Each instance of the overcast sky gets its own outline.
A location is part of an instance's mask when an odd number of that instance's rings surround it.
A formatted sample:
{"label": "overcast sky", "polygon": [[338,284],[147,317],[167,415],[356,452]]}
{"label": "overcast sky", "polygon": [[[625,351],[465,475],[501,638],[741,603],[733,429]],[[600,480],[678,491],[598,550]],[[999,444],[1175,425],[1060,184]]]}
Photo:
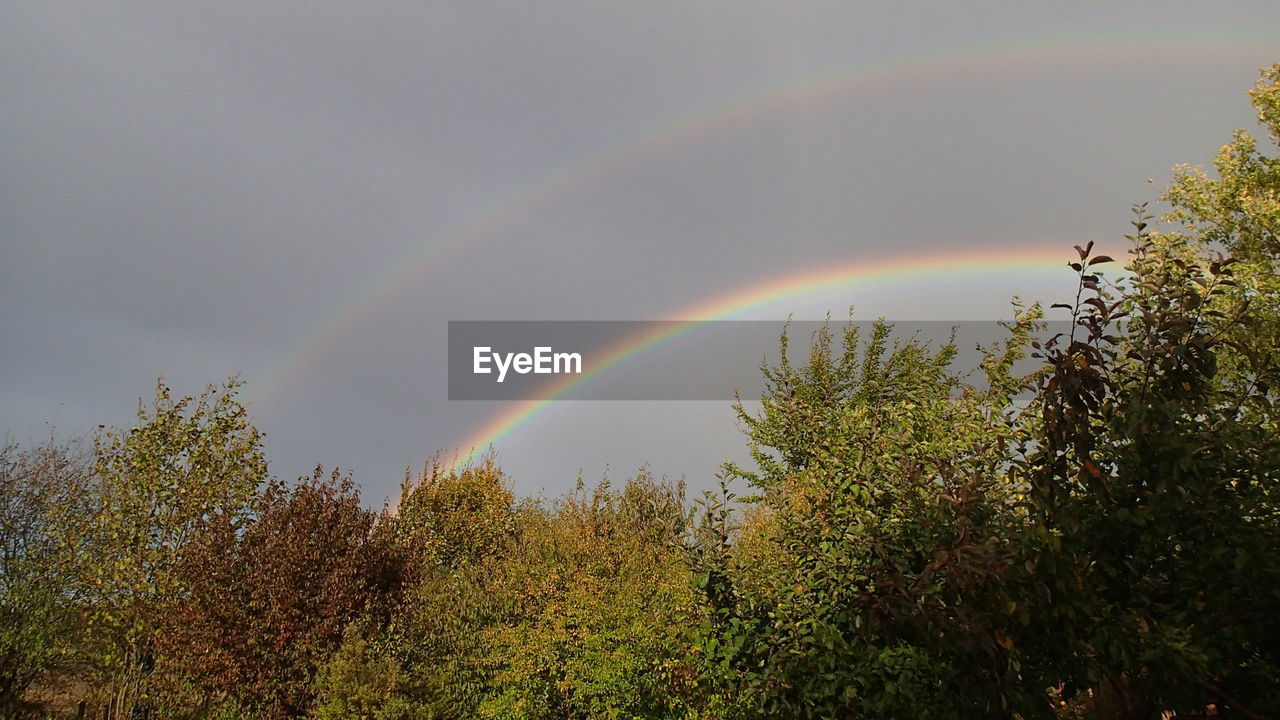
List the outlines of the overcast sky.
{"label": "overcast sky", "polygon": [[[1061,251],[1087,239],[1122,254],[1131,204],[1155,198],[1175,162],[1206,163],[1234,129],[1255,127],[1246,97],[1259,66],[1280,61],[1280,3],[1076,3],[408,2],[7,2],[0,10],[0,429],[19,439],[42,437],[51,421],[67,436],[127,421],[160,374],[182,395],[240,373],[275,475],[295,477],[318,463],[352,470],[375,505],[434,450],[453,451],[509,405],[447,401],[444,343],[449,319],[659,319],[809,269],[974,247]],[[501,439],[497,448],[518,492],[561,492],[578,477],[626,476],[643,463],[704,487],[724,456],[742,457],[742,440],[725,403],[572,403],[552,404]],[[855,304],[860,315],[923,319],[1005,316],[1012,293],[1056,302],[1069,291],[1069,274],[996,268],[975,274],[941,272],[788,297],[751,317],[817,316]]]}

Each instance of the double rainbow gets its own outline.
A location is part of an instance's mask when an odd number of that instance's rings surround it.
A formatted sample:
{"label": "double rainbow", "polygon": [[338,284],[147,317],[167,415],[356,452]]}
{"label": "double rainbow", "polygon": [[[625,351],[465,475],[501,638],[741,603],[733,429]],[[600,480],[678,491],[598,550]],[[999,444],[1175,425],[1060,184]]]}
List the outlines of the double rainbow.
{"label": "double rainbow", "polygon": [[[1034,37],[1003,46],[968,45],[876,61],[863,61],[696,108],[654,129],[627,137],[496,200],[477,215],[433,239],[426,240],[393,267],[364,286],[339,307],[302,332],[252,386],[255,403],[269,403],[306,372],[306,367],[433,271],[445,266],[465,249],[498,237],[535,211],[566,199],[628,169],[731,129],[813,111],[838,100],[905,86],[942,82],[961,77],[1022,73],[1033,77],[1045,71],[1091,64],[1106,68],[1117,63],[1165,66],[1170,56],[1186,64],[1228,59],[1257,64],[1275,61],[1276,38],[1260,31],[1257,35],[1204,33],[1189,36],[1055,35]],[[795,273],[729,293],[687,308],[672,319],[722,320],[758,306],[823,289],[855,287],[874,278],[898,278],[981,267],[1009,269],[1044,268],[1061,261],[1063,245],[1024,251],[1008,250],[902,257]],[[500,440],[550,402],[599,373],[671,338],[647,335],[626,340],[610,350],[604,363],[591,375],[575,377],[547,397],[522,402],[496,416],[467,438],[462,447],[483,448]]]}

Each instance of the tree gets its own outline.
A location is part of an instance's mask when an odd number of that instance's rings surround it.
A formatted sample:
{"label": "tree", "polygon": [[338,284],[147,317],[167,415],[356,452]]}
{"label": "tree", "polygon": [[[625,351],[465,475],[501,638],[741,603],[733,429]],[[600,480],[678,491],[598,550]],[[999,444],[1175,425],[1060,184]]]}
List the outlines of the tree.
{"label": "tree", "polygon": [[33,681],[51,672],[71,672],[82,659],[84,591],[82,559],[87,519],[93,512],[89,491],[91,461],[76,444],[60,445],[51,441],[25,449],[15,444],[0,448],[0,715],[14,718],[31,709],[23,697]]}
{"label": "tree", "polygon": [[[1003,348],[987,353],[985,389],[965,385],[948,368],[950,349],[931,351],[910,342],[886,350],[887,327],[879,324],[865,343],[849,329],[838,354],[827,331],[816,336],[807,364],[795,369],[787,359],[765,370],[768,387],[759,416],[741,413],[756,468],[729,468],[761,491],[749,522],[733,533],[724,521],[714,535],[732,541],[727,553],[702,553],[698,577],[711,609],[701,645],[707,679],[744,692],[751,716],[1034,717],[1049,714],[1048,698],[1068,699],[1095,716],[1141,718],[1163,710],[1196,711],[1211,703],[1251,718],[1280,713],[1280,514],[1276,505],[1280,447],[1274,388],[1280,372],[1280,238],[1280,162],[1262,155],[1251,137],[1239,131],[1217,158],[1218,178],[1183,166],[1167,194],[1170,227],[1156,232],[1140,209],[1125,278],[1110,283],[1099,270],[1114,261],[1087,246],[1075,248],[1076,299],[1059,305],[1071,313],[1072,330],[1041,342],[1029,340],[1036,312],[1018,317]],[[1280,138],[1280,66],[1265,69],[1252,98],[1274,141]],[[1028,342],[1044,365],[1025,382],[1010,370]],[[1035,390],[1030,403],[1015,397],[1026,386]]]}
{"label": "tree", "polygon": [[[1276,162],[1257,154],[1256,143],[1241,131],[1218,155],[1219,179],[1183,166],[1168,193],[1173,227],[1157,233],[1140,210],[1129,265],[1132,277],[1108,289],[1091,268],[1110,259],[1091,255],[1092,246],[1078,249],[1079,301],[1068,305],[1077,324],[1074,333],[1045,346],[1049,368],[1038,401],[1040,415],[1030,426],[1034,441],[1016,468],[1029,485],[1033,513],[1043,527],[1040,577],[1057,599],[1051,616],[1064,632],[1063,675],[1084,687],[1100,687],[1128,717],[1143,717],[1157,709],[1192,710],[1211,702],[1249,716],[1280,712],[1280,628],[1275,619],[1280,611],[1280,517],[1276,502],[1280,447],[1273,387],[1280,368],[1276,329],[1280,319],[1276,277],[1278,172]],[[1252,94],[1261,118],[1279,138],[1280,67],[1272,67]]]}
{"label": "tree", "polygon": [[407,679],[395,659],[385,652],[380,652],[365,636],[365,632],[359,623],[352,623],[348,628],[342,645],[319,675],[316,682],[317,702],[312,715],[318,720],[347,720],[354,718],[373,720],[396,720],[434,717],[407,699]]}
{"label": "tree", "polygon": [[451,570],[475,563],[494,553],[512,528],[514,498],[504,474],[492,455],[482,458],[477,465],[456,471],[445,471],[438,455],[429,460],[416,480],[406,475],[398,505],[389,523],[408,562],[409,582],[420,573],[435,568]]}
{"label": "tree", "polygon": [[210,386],[199,396],[174,400],[168,387],[159,381],[152,407],[138,406],[138,424],[127,431],[105,430],[95,439],[95,502],[98,508],[92,517],[89,574],[92,596],[90,621],[99,645],[98,662],[111,689],[113,717],[148,714],[151,703],[150,677],[156,662],[156,639],[163,622],[162,610],[170,599],[184,595],[184,577],[175,571],[189,543],[205,521],[219,515],[236,527],[250,514],[258,488],[268,476],[259,433],[250,423],[245,409],[235,397],[241,383],[233,379],[219,387]]}
{"label": "tree", "polygon": [[320,708],[332,718],[356,708],[372,717],[605,718],[684,718],[696,701],[696,677],[681,645],[696,608],[691,587],[675,544],[686,520],[680,486],[658,482],[643,472],[619,491],[604,485],[590,492],[584,486],[548,507],[530,500],[513,506],[503,475],[490,456],[474,467],[452,472],[431,464],[417,482],[407,483],[394,522],[405,546],[418,549],[412,562],[414,582],[390,623],[378,633],[365,626],[355,630],[322,675]]}
{"label": "tree", "polygon": [[478,640],[478,629],[490,600],[482,581],[488,568],[502,552],[515,528],[513,497],[505,475],[490,455],[476,465],[456,470],[446,469],[437,455],[428,461],[420,475],[406,475],[397,507],[383,516],[375,533],[391,548],[396,588],[389,595],[390,613],[384,622],[364,622],[348,636],[342,650],[323,671],[318,706],[326,713],[344,712],[343,708],[362,707],[376,717],[401,717],[405,713],[426,717],[465,717],[474,707],[477,677],[469,658]]}
{"label": "tree", "polygon": [[[1200,250],[1216,250],[1230,255],[1234,261],[1235,285],[1223,289],[1225,294],[1239,300],[1247,300],[1247,321],[1239,326],[1248,329],[1248,335],[1235,337],[1259,357],[1252,360],[1246,372],[1267,374],[1258,378],[1272,387],[1277,386],[1274,370],[1280,363],[1280,275],[1277,271],[1277,259],[1280,255],[1280,158],[1265,156],[1259,149],[1259,142],[1243,130],[1236,130],[1231,141],[1220,149],[1214,161],[1217,178],[1200,168],[1184,164],[1175,168],[1175,176],[1163,199],[1173,207],[1165,219]],[[1249,94],[1259,120],[1267,132],[1273,148],[1280,143],[1280,64],[1262,69],[1260,79]]]}
{"label": "tree", "polygon": [[763,369],[768,383],[758,417],[737,406],[758,469],[728,468],[761,491],[752,524],[725,566],[703,568],[699,576],[713,610],[700,645],[714,680],[738,687],[749,701],[747,717],[829,717],[959,718],[1044,715],[1049,709],[1042,669],[1026,662],[1020,641],[1030,609],[1013,601],[1019,588],[1018,519],[1003,472],[1017,430],[1010,420],[1010,399],[1021,383],[1010,370],[1027,345],[1036,314],[1033,309],[1012,322],[1008,342],[987,354],[985,386],[966,386],[949,368],[955,347],[930,348],[913,339],[890,344],[891,326],[880,321],[864,341],[855,325],[843,330],[839,353],[827,328],[815,334],[807,363],[795,368],[787,358],[788,338],[783,335],[781,364]]}
{"label": "tree", "polygon": [[684,718],[696,705],[698,690],[692,664],[683,648],[686,628],[697,616],[687,572],[674,545],[684,523],[682,488],[657,481],[643,471],[617,492],[606,483],[589,492],[584,487],[562,499],[549,513],[529,508],[519,516],[519,527],[501,561],[491,566],[485,588],[492,599],[490,618],[480,629],[480,641],[473,658],[487,679],[475,713],[484,718]]}
{"label": "tree", "polygon": [[[186,547],[174,574],[181,591],[166,613],[163,635],[156,640],[157,676],[166,679],[174,702],[196,707],[208,701],[232,700],[236,708],[263,718],[293,718],[307,713],[313,699],[312,679],[341,643],[346,626],[365,614],[377,612],[389,586],[387,548],[374,539],[375,514],[361,506],[359,493],[351,479],[334,472],[328,478],[320,468],[293,486],[272,480],[260,493],[253,517],[238,527],[233,517],[222,512],[205,521]],[[195,693],[182,693],[189,686]]]}

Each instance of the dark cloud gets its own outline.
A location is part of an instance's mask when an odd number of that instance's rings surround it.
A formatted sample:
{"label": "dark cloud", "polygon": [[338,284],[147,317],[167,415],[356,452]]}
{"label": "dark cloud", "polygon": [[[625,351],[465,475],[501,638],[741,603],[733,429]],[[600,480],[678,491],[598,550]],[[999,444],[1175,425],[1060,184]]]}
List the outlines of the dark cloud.
{"label": "dark cloud", "polygon": [[[174,3],[85,4],[42,1],[4,3],[0,16],[0,328],[0,428],[27,435],[52,418],[72,431],[125,421],[161,373],[184,393],[238,372],[249,381],[255,410],[278,474],[300,474],[316,461],[353,467],[375,496],[391,491],[406,464],[464,441],[502,406],[446,402],[443,345],[447,319],[649,318],[800,268],[969,243],[1014,246],[1083,236],[1120,245],[1130,204],[1151,198],[1173,162],[1207,160],[1233,128],[1253,125],[1244,94],[1258,66],[1280,60],[1257,29],[1280,26],[1280,8],[1264,2],[1218,6],[1097,3],[1031,9],[1020,3],[798,4],[748,8],[739,3]],[[575,403],[546,411],[503,440],[505,461],[521,491],[564,488],[583,471],[628,473],[643,461],[703,484],[725,454],[741,454],[729,410],[721,405]],[[308,341],[410,260],[476,226],[486,230],[425,266],[350,330],[319,346]],[[892,81],[781,101],[793,89],[860,68],[930,59],[942,60]],[[971,284],[966,307],[1000,312],[1017,280]],[[893,300],[902,317],[935,316],[951,307],[923,287]],[[1043,56],[998,51],[1038,45],[1076,49]],[[982,64],[962,61],[983,49],[997,54]],[[754,111],[719,117],[716,111],[745,104]],[[838,314],[847,303],[876,301],[828,297]]]}

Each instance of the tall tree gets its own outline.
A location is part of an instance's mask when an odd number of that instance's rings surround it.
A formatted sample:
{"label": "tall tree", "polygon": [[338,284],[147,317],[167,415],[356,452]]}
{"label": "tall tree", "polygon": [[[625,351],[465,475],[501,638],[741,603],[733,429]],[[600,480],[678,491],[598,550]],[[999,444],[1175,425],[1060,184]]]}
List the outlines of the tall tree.
{"label": "tall tree", "polygon": [[[1092,269],[1106,260],[1079,248],[1079,300],[1068,305],[1077,324],[1073,334],[1045,347],[1050,371],[1041,390],[1030,452],[1016,467],[1029,484],[1033,512],[1045,530],[1039,571],[1057,599],[1050,615],[1063,629],[1063,675],[1115,699],[1111,714],[1138,718],[1160,709],[1191,710],[1212,702],[1249,716],[1280,712],[1280,623],[1280,559],[1280,513],[1275,492],[1280,475],[1280,434],[1273,390],[1280,368],[1276,329],[1280,323],[1276,269],[1280,175],[1276,161],[1258,154],[1255,141],[1242,131],[1218,154],[1216,180],[1198,169],[1180,168],[1166,197],[1174,205],[1163,233],[1154,230],[1145,214],[1137,219],[1127,279],[1110,291]],[[1280,67],[1272,67],[1251,95],[1273,138],[1280,137]]]}
{"label": "tall tree", "polygon": [[313,476],[291,486],[272,480],[260,494],[254,517],[238,527],[232,515],[219,513],[206,521],[186,547],[174,572],[181,592],[168,607],[162,636],[157,639],[157,680],[164,678],[172,701],[180,706],[226,707],[228,699],[239,712],[263,718],[290,718],[304,715],[312,704],[313,677],[341,643],[346,626],[365,613],[377,611],[391,581],[387,550],[374,536],[375,513],[362,507],[353,481],[334,472],[327,478],[319,467]]}
{"label": "tall tree", "polygon": [[80,617],[84,607],[83,566],[86,524],[93,511],[90,492],[91,459],[74,444],[63,446],[51,441],[28,449],[13,444],[0,448],[0,717],[19,717],[30,708],[22,696],[32,682],[50,671],[69,672],[82,660],[83,626]]}
{"label": "tall tree", "polygon": [[806,363],[794,367],[787,358],[788,339],[782,341],[783,361],[766,369],[767,388],[759,416],[738,407],[757,468],[729,468],[761,491],[753,521],[726,566],[703,568],[699,576],[713,610],[700,646],[715,679],[738,687],[748,702],[747,717],[814,717],[968,718],[1047,714],[1049,707],[1042,670],[1027,662],[1019,642],[1028,609],[1010,601],[1018,585],[1018,519],[1003,471],[1017,432],[1009,414],[1011,396],[1021,385],[1010,368],[1025,351],[1036,312],[1030,311],[1011,323],[1007,343],[988,351],[984,386],[964,385],[949,367],[955,347],[930,348],[912,339],[893,342],[891,325],[876,323],[867,339],[851,324],[839,338],[825,328],[814,337]]}
{"label": "tall tree", "polygon": [[205,521],[219,514],[237,525],[250,514],[259,486],[267,479],[267,467],[262,451],[260,434],[250,423],[245,409],[236,396],[241,383],[232,379],[220,387],[209,386],[200,396],[174,399],[169,388],[159,381],[152,406],[139,405],[138,423],[127,431],[105,430],[95,439],[97,512],[93,516],[90,576],[93,594],[91,622],[102,649],[98,660],[112,691],[113,717],[147,716],[150,705],[149,678],[154,667],[157,634],[163,625],[161,612],[169,600],[184,594],[183,577],[175,570],[191,538]]}
{"label": "tall tree", "polygon": [[320,676],[318,715],[334,719],[362,707],[373,717],[397,718],[408,712],[415,717],[465,717],[473,709],[478,679],[469,659],[478,639],[478,630],[492,599],[480,582],[490,564],[497,561],[515,528],[513,497],[506,477],[490,455],[476,465],[457,470],[447,469],[438,455],[429,460],[419,475],[406,475],[397,507],[383,516],[377,530],[378,538],[392,547],[397,588],[392,588],[392,614],[387,623],[365,622],[351,628],[342,649]]}
{"label": "tall tree", "polygon": [[604,484],[591,491],[583,488],[564,497],[548,512],[528,508],[520,514],[518,529],[500,562],[491,565],[483,586],[492,602],[472,661],[484,672],[485,686],[475,713],[485,718],[671,718],[686,718],[697,697],[696,679],[685,645],[687,628],[697,616],[688,575],[674,544],[684,521],[682,488],[641,473],[618,491]]}

